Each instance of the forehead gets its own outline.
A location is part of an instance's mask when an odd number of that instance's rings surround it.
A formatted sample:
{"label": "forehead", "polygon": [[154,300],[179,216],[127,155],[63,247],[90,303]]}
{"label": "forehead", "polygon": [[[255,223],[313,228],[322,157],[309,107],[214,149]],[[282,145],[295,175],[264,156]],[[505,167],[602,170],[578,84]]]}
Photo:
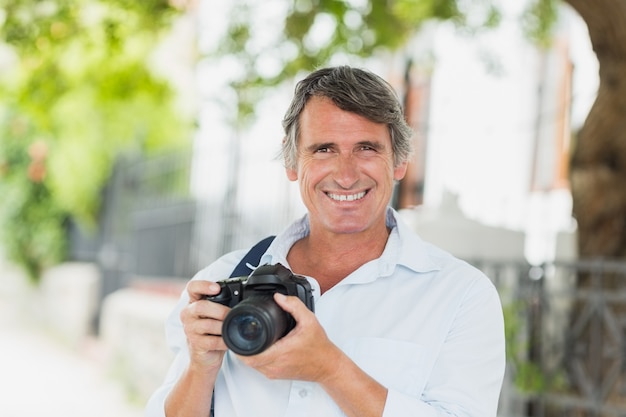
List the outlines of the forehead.
{"label": "forehead", "polygon": [[391,140],[389,129],[386,124],[374,122],[358,114],[340,109],[332,100],[326,97],[311,97],[307,103],[300,117],[300,141],[305,142],[333,142],[353,140],[362,141],[375,141],[391,145]]}

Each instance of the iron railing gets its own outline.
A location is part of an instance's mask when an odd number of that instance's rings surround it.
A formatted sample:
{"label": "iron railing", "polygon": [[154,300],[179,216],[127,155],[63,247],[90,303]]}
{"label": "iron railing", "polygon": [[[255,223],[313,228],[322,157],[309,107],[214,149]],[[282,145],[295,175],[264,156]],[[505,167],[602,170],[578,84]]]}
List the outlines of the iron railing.
{"label": "iron railing", "polygon": [[530,266],[523,263],[483,261],[474,263],[492,277],[502,297],[507,333],[508,357],[507,376],[500,406],[500,416],[505,417],[527,416],[534,417],[626,417],[626,263],[598,259],[589,261],[553,262],[538,266]]}

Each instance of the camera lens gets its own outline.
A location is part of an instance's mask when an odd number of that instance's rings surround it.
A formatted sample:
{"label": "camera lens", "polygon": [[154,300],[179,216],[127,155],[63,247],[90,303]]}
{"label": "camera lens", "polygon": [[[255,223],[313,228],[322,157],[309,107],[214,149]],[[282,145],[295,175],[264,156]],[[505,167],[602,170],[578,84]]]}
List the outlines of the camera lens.
{"label": "camera lens", "polygon": [[239,314],[234,316],[227,327],[226,333],[224,336],[225,340],[230,340],[227,343],[231,349],[238,353],[238,351],[249,352],[253,352],[262,348],[267,342],[267,332],[261,320],[257,317],[251,314]]}
{"label": "camera lens", "polygon": [[241,335],[241,338],[251,342],[263,338],[263,328],[261,322],[255,317],[250,315],[244,316],[240,315],[235,318],[233,325],[236,326],[237,334]]}
{"label": "camera lens", "polygon": [[223,324],[223,337],[226,344],[232,351],[238,354],[247,356],[257,354],[265,350],[281,337],[289,331],[290,316],[273,301],[273,296],[251,297],[236,305],[227,315]]}

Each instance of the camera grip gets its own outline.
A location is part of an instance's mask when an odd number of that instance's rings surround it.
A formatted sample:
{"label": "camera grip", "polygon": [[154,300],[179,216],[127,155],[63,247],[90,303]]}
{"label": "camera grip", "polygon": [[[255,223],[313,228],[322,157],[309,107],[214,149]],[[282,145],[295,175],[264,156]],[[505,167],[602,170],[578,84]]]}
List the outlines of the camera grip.
{"label": "camera grip", "polygon": [[227,306],[230,304],[232,297],[230,293],[230,291],[227,286],[222,286],[220,291],[218,294],[214,295],[206,295],[202,298],[204,299],[221,304]]}

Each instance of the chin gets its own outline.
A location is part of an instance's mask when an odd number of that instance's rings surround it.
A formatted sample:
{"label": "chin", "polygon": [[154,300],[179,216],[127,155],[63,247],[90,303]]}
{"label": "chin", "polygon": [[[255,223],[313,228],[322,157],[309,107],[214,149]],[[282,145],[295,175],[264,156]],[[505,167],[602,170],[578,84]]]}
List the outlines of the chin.
{"label": "chin", "polygon": [[362,232],[366,230],[367,230],[367,226],[361,225],[363,224],[357,225],[348,225],[344,224],[337,225],[336,227],[330,227],[329,229],[335,233],[338,234],[354,234]]}

